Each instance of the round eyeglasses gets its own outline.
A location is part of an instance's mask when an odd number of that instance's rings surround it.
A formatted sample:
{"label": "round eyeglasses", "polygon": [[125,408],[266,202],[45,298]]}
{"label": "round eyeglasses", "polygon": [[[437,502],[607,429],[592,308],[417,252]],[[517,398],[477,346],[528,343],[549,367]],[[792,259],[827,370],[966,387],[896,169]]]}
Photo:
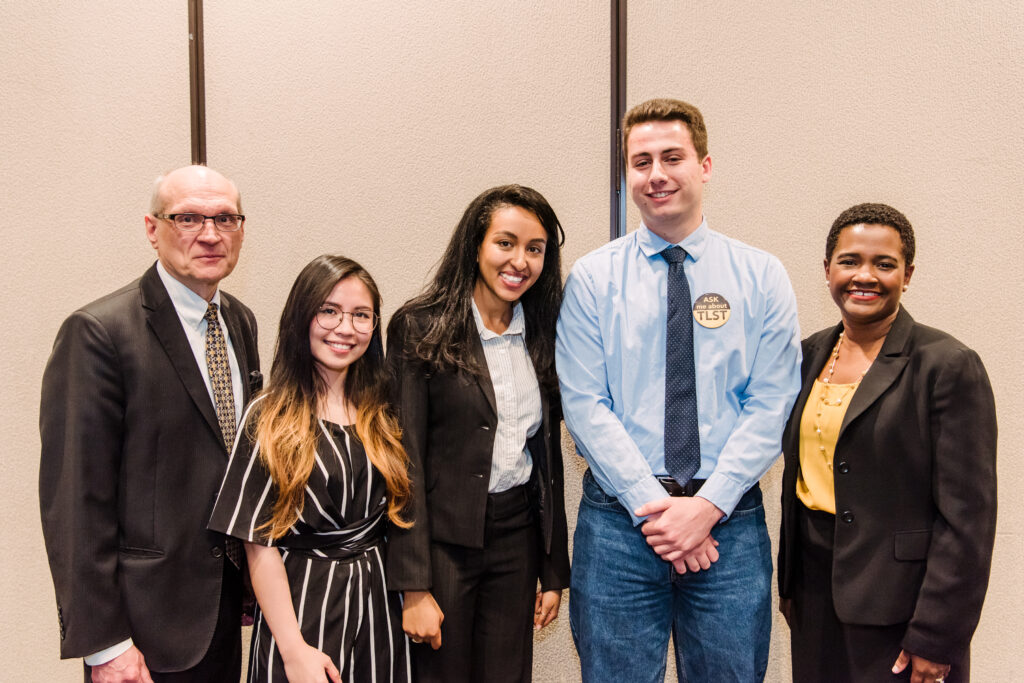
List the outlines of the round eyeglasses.
{"label": "round eyeglasses", "polygon": [[350,317],[351,325],[356,332],[369,333],[376,327],[379,317],[376,313],[366,310],[360,310],[348,312],[329,305],[324,305],[316,312],[316,320],[319,325],[326,330],[335,330],[341,323],[346,315]]}
{"label": "round eyeglasses", "polygon": [[223,232],[231,232],[238,231],[244,224],[245,216],[240,214],[221,214],[210,216],[197,213],[176,213],[174,214],[154,214],[155,217],[172,221],[177,229],[186,232],[195,232],[201,230],[205,225],[206,220],[211,220],[218,231]]}

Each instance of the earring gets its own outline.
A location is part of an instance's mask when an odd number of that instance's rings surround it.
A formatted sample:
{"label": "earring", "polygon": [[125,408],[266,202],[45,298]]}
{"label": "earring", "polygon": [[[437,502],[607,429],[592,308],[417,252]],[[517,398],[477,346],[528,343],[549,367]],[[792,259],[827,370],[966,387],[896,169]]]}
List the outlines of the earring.
{"label": "earring", "polygon": [[827,287],[830,286],[830,280],[826,279],[825,283]]}
{"label": "earring", "polygon": [[908,290],[908,285],[904,285],[902,288],[902,291],[905,292]]}

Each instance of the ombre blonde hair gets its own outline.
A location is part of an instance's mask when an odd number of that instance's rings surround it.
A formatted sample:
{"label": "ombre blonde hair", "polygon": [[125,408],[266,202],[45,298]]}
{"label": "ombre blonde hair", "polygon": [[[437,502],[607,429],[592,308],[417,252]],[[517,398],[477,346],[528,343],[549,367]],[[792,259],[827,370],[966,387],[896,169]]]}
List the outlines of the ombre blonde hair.
{"label": "ombre blonde hair", "polygon": [[[322,255],[310,262],[299,274],[290,292],[281,316],[278,338],[268,386],[262,394],[257,418],[250,422],[251,437],[260,444],[260,459],[269,472],[277,495],[271,519],[259,527],[273,540],[282,537],[302,513],[306,485],[313,469],[320,430],[317,417],[328,388],[317,369],[310,347],[309,330],[317,311],[338,282],[352,276],[366,286],[373,301],[374,312],[379,316],[381,298],[377,286],[367,271],[353,260],[338,255]],[[346,398],[356,409],[355,430],[372,464],[384,477],[388,494],[387,516],[390,522],[403,529],[413,524],[402,517],[401,512],[409,498],[408,458],[401,443],[401,430],[387,403],[388,375],[385,366],[380,324],[375,327],[367,351],[348,368],[344,389]]]}

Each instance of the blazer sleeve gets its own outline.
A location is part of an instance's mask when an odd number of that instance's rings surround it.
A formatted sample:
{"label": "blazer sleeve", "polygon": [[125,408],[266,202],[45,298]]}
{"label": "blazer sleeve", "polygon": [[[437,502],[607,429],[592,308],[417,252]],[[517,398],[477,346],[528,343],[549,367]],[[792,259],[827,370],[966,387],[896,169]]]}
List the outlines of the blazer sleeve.
{"label": "blazer sleeve", "polygon": [[988,377],[980,359],[974,351],[959,346],[938,371],[931,394],[929,419],[933,441],[934,464],[932,486],[937,512],[927,557],[926,572],[902,646],[908,651],[934,661],[957,661],[965,654],[979,619],[989,578],[996,517],[996,421],[994,400]]}
{"label": "blazer sleeve", "polygon": [[561,403],[557,391],[554,396],[549,398],[549,425],[550,433],[547,446],[550,450],[550,458],[551,472],[546,474],[551,478],[551,498],[550,502],[552,519],[550,545],[546,553],[542,547],[540,581],[542,591],[559,590],[569,586],[570,568],[567,539],[568,535],[564,496],[564,480],[563,457],[561,445]]}
{"label": "blazer sleeve", "polygon": [[61,633],[61,656],[65,658],[89,656],[132,636],[122,601],[118,577],[118,489],[120,478],[124,400],[117,350],[103,324],[89,313],[77,311],[62,324],[43,375],[40,414],[41,459],[39,477],[40,510],[45,545],[54,582]]}
{"label": "blazer sleeve", "polygon": [[404,513],[414,521],[412,528],[404,529],[393,526],[389,528],[386,561],[386,576],[389,590],[429,590],[432,586],[432,569],[430,555],[430,524],[425,487],[424,463],[427,438],[428,398],[427,378],[422,365],[405,357],[405,352],[410,344],[407,315],[391,319],[387,336],[387,361],[390,373],[392,406],[397,413],[402,430],[402,442],[409,458],[409,472],[411,487],[410,498]]}

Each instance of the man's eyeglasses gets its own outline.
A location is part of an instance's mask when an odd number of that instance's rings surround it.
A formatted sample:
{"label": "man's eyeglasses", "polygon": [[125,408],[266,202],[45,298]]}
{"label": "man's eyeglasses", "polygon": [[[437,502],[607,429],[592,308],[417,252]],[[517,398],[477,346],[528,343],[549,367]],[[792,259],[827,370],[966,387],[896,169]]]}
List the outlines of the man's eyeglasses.
{"label": "man's eyeglasses", "polygon": [[346,315],[350,317],[351,323],[354,330],[361,333],[369,333],[375,328],[379,318],[375,312],[364,310],[349,312],[341,310],[333,306],[325,305],[318,310],[316,316],[317,323],[326,330],[334,330],[339,326]]}
{"label": "man's eyeglasses", "polygon": [[211,216],[195,213],[177,213],[173,214],[154,214],[155,218],[171,220],[177,229],[186,232],[195,232],[203,229],[207,220],[211,220],[218,231],[223,232],[231,232],[238,231],[244,223],[246,216],[239,214],[220,214]]}

